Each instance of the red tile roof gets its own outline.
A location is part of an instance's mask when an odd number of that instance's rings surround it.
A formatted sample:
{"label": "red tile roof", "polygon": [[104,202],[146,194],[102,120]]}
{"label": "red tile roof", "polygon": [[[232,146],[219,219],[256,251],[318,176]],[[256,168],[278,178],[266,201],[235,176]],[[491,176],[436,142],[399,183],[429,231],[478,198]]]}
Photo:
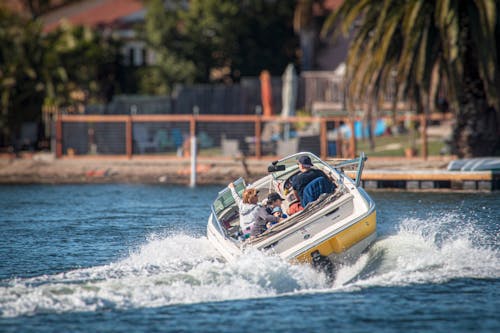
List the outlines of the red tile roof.
{"label": "red tile roof", "polygon": [[41,18],[44,23],[44,32],[48,32],[52,31],[58,27],[63,19],[67,20],[74,25],[82,25],[94,27],[102,25],[111,25],[121,18],[127,16],[144,9],[144,4],[139,0],[88,0],[66,6],[43,16]]}
{"label": "red tile roof", "polygon": [[319,3],[315,3],[313,6],[313,14],[316,16],[322,16],[327,14],[339,8],[344,2],[344,0],[324,0],[324,2],[320,5]]}
{"label": "red tile roof", "polygon": [[323,6],[327,9],[332,10],[336,9],[341,6],[344,2],[344,0],[325,0]]}

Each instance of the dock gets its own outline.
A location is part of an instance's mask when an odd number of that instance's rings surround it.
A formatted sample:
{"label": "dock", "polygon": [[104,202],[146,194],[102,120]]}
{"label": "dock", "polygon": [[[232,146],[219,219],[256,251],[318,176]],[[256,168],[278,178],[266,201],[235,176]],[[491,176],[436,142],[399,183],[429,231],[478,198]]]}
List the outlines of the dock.
{"label": "dock", "polygon": [[[428,170],[364,170],[362,177],[362,185],[366,190],[379,189],[420,190],[443,190],[476,191],[491,191],[500,190],[500,171],[466,171]],[[350,173],[349,176],[354,176]]]}

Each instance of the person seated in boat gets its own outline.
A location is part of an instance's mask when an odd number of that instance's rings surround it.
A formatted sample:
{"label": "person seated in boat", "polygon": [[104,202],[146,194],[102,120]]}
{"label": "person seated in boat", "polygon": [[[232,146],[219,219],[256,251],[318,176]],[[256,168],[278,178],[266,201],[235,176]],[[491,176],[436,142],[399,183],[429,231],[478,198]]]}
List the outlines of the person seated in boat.
{"label": "person seated in boat", "polygon": [[284,215],[282,210],[281,207],[277,206],[275,207],[274,207],[271,213],[272,215],[280,217],[284,217],[282,216]]}
{"label": "person seated in boat", "polygon": [[304,209],[301,205],[297,195],[296,191],[292,190],[287,192],[286,197],[287,202],[288,200],[288,205],[287,212],[288,216],[290,216]]}
{"label": "person seated in boat", "polygon": [[[281,218],[279,220],[287,218],[287,215],[283,213],[283,211],[281,207],[277,206],[278,207],[274,207],[271,213],[271,215]],[[272,228],[272,227],[278,223],[279,222],[268,222],[266,226],[268,230],[269,229]]]}
{"label": "person seated in boat", "polygon": [[272,214],[273,209],[276,207],[281,207],[282,204],[284,200],[280,195],[279,193],[275,192],[271,192],[268,196],[266,202],[266,209],[270,215],[271,214]]}
{"label": "person seated in boat", "polygon": [[330,193],[336,188],[324,172],[318,169],[313,168],[313,164],[309,156],[303,154],[298,160],[298,164],[300,173],[296,175],[292,182],[292,186],[300,201],[299,211],[308,205],[308,203],[316,200],[322,193]]}
{"label": "person seated in boat", "polygon": [[[269,214],[282,218],[286,218],[288,216],[287,215],[283,213],[281,206],[284,199],[276,192],[272,192],[268,195],[267,202],[266,200],[267,205],[266,209]],[[269,222],[268,221],[267,226],[268,229],[272,227],[274,225],[278,223],[276,222]]]}
{"label": "person seated in boat", "polygon": [[236,191],[233,183],[230,183],[228,186],[234,199],[238,206],[240,217],[240,225],[244,238],[254,237],[264,232],[267,228],[266,226],[268,222],[279,222],[281,218],[268,213],[265,207],[258,204],[258,191],[253,188],[248,188],[244,190],[241,199]]}

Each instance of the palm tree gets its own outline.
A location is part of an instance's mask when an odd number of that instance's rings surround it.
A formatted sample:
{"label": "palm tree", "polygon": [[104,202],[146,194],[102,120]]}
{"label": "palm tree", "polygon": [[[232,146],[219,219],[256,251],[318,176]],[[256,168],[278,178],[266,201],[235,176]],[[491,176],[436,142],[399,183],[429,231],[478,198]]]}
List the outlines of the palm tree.
{"label": "palm tree", "polygon": [[375,0],[347,1],[325,22],[324,33],[340,20],[344,33],[357,24],[347,61],[350,97],[379,96],[390,82],[391,75],[395,70],[398,91],[415,99],[419,113],[430,107],[440,78],[447,82],[450,89],[449,99],[456,113],[456,121],[454,131],[454,153],[461,157],[482,156],[496,154],[500,151],[500,76],[498,65],[500,58],[500,5],[494,0],[386,0],[382,2]]}
{"label": "palm tree", "polygon": [[301,64],[303,70],[311,70],[314,66],[313,62],[316,44],[316,39],[319,28],[314,16],[315,8],[319,11],[324,11],[324,0],[297,0],[294,10],[293,26],[295,31],[299,36],[300,40],[301,54]]}

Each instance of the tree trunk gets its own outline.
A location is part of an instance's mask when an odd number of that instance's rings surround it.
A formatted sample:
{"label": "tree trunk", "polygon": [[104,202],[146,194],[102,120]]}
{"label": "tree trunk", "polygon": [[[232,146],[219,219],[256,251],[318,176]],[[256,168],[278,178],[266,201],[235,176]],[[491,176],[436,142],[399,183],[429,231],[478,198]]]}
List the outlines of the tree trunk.
{"label": "tree trunk", "polygon": [[452,152],[461,158],[465,158],[485,156],[491,156],[499,153],[500,145],[499,124],[498,124],[496,111],[492,106],[488,105],[484,85],[480,78],[477,67],[469,63],[464,70],[464,80],[462,81],[461,90],[457,92],[458,108],[456,115],[456,122],[453,133],[453,141]]}
{"label": "tree trunk", "polygon": [[[500,144],[499,125],[497,115],[498,110],[494,109],[493,105],[489,103],[487,98],[486,87],[481,78],[477,57],[479,55],[477,51],[472,50],[474,43],[474,39],[469,29],[465,29],[465,45],[468,45],[464,52],[464,58],[463,67],[455,73],[461,73],[460,77],[454,82],[456,89],[455,93],[457,102],[456,121],[453,133],[452,153],[464,158],[487,156],[495,155],[500,153]],[[466,25],[468,20],[464,20]]]}
{"label": "tree trunk", "polygon": [[495,110],[487,105],[485,98],[475,98],[469,94],[465,93],[459,104],[459,109],[457,113],[457,119],[453,134],[453,141],[452,152],[461,158],[465,158],[485,156],[490,156],[498,154],[500,143],[499,129]]}

